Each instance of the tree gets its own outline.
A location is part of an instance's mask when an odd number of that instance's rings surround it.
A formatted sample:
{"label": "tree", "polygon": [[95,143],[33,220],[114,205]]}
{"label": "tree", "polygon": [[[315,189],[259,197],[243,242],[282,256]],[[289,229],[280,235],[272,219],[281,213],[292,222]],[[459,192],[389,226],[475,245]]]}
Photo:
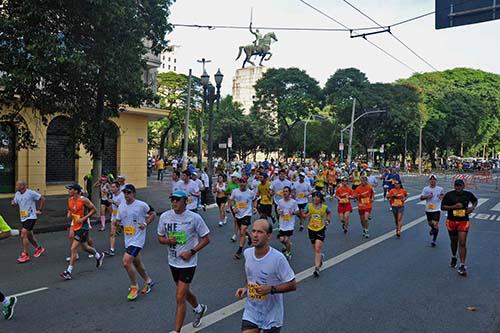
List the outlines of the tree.
{"label": "tree", "polygon": [[269,69],[255,85],[256,97],[252,111],[255,115],[265,127],[265,131],[270,135],[279,137],[279,142],[281,146],[285,148],[285,155],[289,156],[289,150],[286,144],[289,138],[290,131],[302,120],[308,118],[321,101],[321,90],[317,81],[309,76],[305,71],[295,68],[281,68],[279,69]]}
{"label": "tree", "polygon": [[[0,18],[0,60],[0,72],[7,73],[0,78],[0,86],[5,87],[0,93],[0,104],[9,108],[9,117],[15,117],[24,107],[30,107],[46,124],[48,114],[66,114],[73,120],[75,147],[82,143],[93,159],[93,179],[100,177],[102,162],[102,146],[106,120],[119,115],[123,105],[138,106],[153,99],[154,82],[143,82],[142,77],[146,62],[144,58],[148,50],[157,55],[166,46],[165,35],[172,27],[167,21],[172,0],[153,0],[139,1],[130,0],[32,1],[10,0],[4,2]],[[96,195],[92,201],[99,201]]]}

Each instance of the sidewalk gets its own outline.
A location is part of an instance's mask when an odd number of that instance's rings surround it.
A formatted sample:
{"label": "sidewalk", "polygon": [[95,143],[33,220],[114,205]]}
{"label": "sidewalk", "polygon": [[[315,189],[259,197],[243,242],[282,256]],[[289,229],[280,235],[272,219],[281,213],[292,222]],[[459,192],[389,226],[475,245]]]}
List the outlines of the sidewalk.
{"label": "sidewalk", "polygon": [[[34,229],[34,233],[44,233],[65,230],[69,225],[66,215],[67,213],[67,203],[68,197],[63,195],[46,196],[46,205],[43,214],[39,216],[37,223]],[[158,214],[170,208],[170,202],[168,196],[171,190],[171,181],[170,177],[166,175],[163,182],[159,183],[156,179],[156,174],[148,178],[148,188],[137,189],[137,199],[147,202],[155,209]],[[0,213],[10,226],[14,229],[21,229],[18,207],[11,206],[11,199],[0,199]],[[98,217],[94,215],[91,220],[93,225],[99,224]]]}

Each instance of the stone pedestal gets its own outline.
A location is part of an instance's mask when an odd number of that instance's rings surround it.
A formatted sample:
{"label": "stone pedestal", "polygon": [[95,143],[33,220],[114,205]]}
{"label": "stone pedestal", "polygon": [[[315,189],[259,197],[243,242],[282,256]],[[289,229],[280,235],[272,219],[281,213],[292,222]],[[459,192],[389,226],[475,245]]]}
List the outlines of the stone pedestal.
{"label": "stone pedestal", "polygon": [[257,81],[261,78],[268,68],[261,66],[257,66],[245,68],[237,69],[235,75],[233,79],[233,84],[232,89],[233,101],[239,103],[243,106],[245,114],[249,114],[255,97],[255,91],[254,86]]}

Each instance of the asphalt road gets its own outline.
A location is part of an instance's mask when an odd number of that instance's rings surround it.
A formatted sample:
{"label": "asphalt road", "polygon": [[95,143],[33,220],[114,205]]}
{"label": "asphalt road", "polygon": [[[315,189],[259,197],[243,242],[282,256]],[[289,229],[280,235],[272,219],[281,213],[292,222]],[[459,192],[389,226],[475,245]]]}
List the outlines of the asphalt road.
{"label": "asphalt road", "polygon": [[[473,218],[468,243],[468,262],[469,274],[465,279],[449,267],[450,254],[448,237],[444,229],[444,217],[441,218],[441,231],[436,248],[430,247],[427,223],[423,220],[424,208],[415,198],[407,203],[404,220],[409,227],[399,240],[395,238],[393,220],[386,201],[375,201],[370,230],[371,240],[362,239],[357,211],[353,212],[350,231],[346,236],[342,232],[336,216],[328,229],[324,250],[328,260],[320,278],[310,277],[313,256],[307,233],[296,231],[293,237],[293,254],[291,265],[300,280],[297,291],[285,295],[285,322],[282,332],[500,332],[500,263],[500,249],[498,240],[500,235],[500,193],[491,185],[482,185],[473,191],[482,203]],[[48,250],[43,256],[26,264],[17,264],[15,260],[20,251],[19,239],[0,240],[0,289],[10,295],[46,288],[20,297],[13,320],[7,322],[0,319],[0,332],[169,332],[173,327],[175,305],[174,286],[167,263],[167,250],[156,241],[156,228],[152,226],[149,231],[146,246],[142,253],[146,268],[157,284],[150,295],[141,296],[134,302],[127,302],[128,277],[121,265],[121,256],[107,257],[102,268],[97,271],[94,260],[82,255],[75,267],[72,281],[62,281],[58,274],[66,268],[65,258],[69,251],[65,232],[41,234],[37,237]],[[237,246],[229,241],[233,231],[230,223],[221,228],[217,226],[217,211],[213,208],[203,214],[211,230],[211,243],[201,253],[192,288],[209,310],[201,332],[239,332],[242,312],[240,304],[234,297],[234,291],[244,283],[244,262],[231,258]],[[402,178],[411,198],[419,194],[425,183],[424,178]],[[99,249],[107,249],[107,234],[93,230],[92,234]],[[185,332],[190,332],[192,314],[188,313]],[[119,238],[117,249],[123,246],[123,240]],[[276,239],[272,244],[279,249]],[[448,182],[442,186],[449,189]]]}

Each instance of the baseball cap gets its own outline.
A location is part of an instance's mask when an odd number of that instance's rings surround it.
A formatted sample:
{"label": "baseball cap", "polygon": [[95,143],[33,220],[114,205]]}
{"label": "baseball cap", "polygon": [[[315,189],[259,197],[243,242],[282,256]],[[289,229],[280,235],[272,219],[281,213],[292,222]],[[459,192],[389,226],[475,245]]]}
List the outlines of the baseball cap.
{"label": "baseball cap", "polygon": [[300,171],[299,176],[305,177],[307,175],[303,172],[301,172]]}
{"label": "baseball cap", "polygon": [[188,194],[184,191],[180,190],[178,190],[174,192],[170,195],[170,198],[188,198]]}
{"label": "baseball cap", "polygon": [[463,180],[461,179],[457,179],[454,181],[454,185],[465,186],[465,184]]}
{"label": "baseball cap", "polygon": [[196,176],[199,174],[195,171],[194,171],[190,174]]}
{"label": "baseball cap", "polygon": [[429,180],[433,179],[433,177],[436,181],[437,179],[437,178],[435,174],[431,174],[428,179]]}
{"label": "baseball cap", "polygon": [[231,178],[234,178],[232,177],[236,178],[240,178],[241,176],[241,174],[235,171],[235,173],[234,171],[231,175]]}
{"label": "baseball cap", "polygon": [[76,190],[80,192],[82,191],[82,187],[77,183],[73,183],[73,184],[66,185],[65,188],[69,190],[69,189]]}
{"label": "baseball cap", "polygon": [[125,179],[127,178],[123,175],[119,175],[118,174],[117,179],[121,179],[119,178],[124,179]]}
{"label": "baseball cap", "polygon": [[125,184],[123,190],[122,188],[122,192],[126,191],[130,191],[131,192],[136,193],[136,189],[134,185],[130,184]]}
{"label": "baseball cap", "polygon": [[268,174],[266,173],[262,173],[262,175],[264,178],[268,178]]}

